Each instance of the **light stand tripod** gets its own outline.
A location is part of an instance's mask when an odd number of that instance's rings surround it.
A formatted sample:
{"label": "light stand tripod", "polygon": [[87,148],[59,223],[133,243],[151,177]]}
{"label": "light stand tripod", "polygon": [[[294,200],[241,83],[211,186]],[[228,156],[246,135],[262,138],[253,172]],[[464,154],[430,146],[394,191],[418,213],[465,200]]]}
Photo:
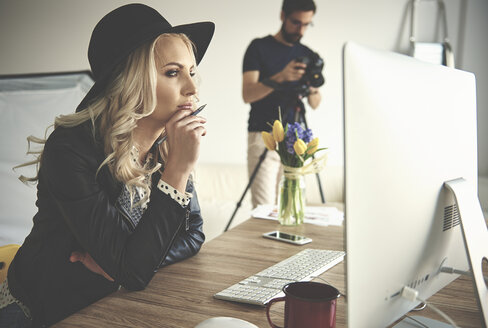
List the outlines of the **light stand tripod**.
{"label": "light stand tripod", "polygon": [[[228,230],[237,212],[240,207],[245,196],[247,192],[255,178],[260,167],[266,156],[268,150],[266,147],[262,154],[260,155],[259,160],[251,175],[248,183],[239,201],[237,202],[236,207],[231,217],[228,222],[224,231],[225,232]],[[297,95],[294,106],[295,112],[295,121],[304,123],[306,129],[308,129],[307,123],[305,119],[305,109],[302,101],[301,100],[301,95]],[[316,173],[317,180],[322,203],[325,204],[325,198],[323,194],[321,182],[320,178],[319,173]],[[312,158],[316,158],[313,155]]]}
{"label": "light stand tripod", "polygon": [[237,204],[235,209],[224,231],[225,232],[228,230],[233,220],[235,215],[240,207],[245,196],[247,192],[255,178],[260,167],[266,156],[268,150],[266,147],[265,149],[261,155],[260,154],[259,160],[251,175],[248,183],[240,199]]}
{"label": "light stand tripod", "polygon": [[[307,128],[308,130],[308,125],[305,116],[305,108],[303,103],[301,100],[302,95],[298,95],[296,99],[295,106],[295,122],[299,122],[304,124],[306,130]],[[321,198],[322,203],[324,204],[326,203],[322,188],[322,186],[319,174],[320,173],[316,173],[316,175],[319,191]],[[312,155],[312,159],[316,159],[314,155]]]}

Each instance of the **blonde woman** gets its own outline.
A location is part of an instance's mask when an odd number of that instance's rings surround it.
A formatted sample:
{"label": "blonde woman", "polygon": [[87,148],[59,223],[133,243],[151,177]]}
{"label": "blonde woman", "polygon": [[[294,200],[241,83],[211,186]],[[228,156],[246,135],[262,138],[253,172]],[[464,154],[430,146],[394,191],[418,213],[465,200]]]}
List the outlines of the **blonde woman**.
{"label": "blonde woman", "polygon": [[159,267],[190,257],[198,252],[204,240],[200,210],[191,177],[199,152],[201,138],[206,134],[204,117],[190,115],[195,109],[197,90],[195,79],[196,67],[204,55],[214,31],[213,22],[203,22],[172,27],[156,10],[141,4],[131,4],[116,9],[105,16],[96,26],[91,37],[88,54],[91,67],[96,82],[73,114],[56,118],[54,130],[47,140],[37,162],[39,170],[36,178],[38,189],[38,212],[34,218],[34,225],[11,265],[6,282],[0,285],[0,327],[49,326],[116,290],[121,286],[129,290],[144,289]]}

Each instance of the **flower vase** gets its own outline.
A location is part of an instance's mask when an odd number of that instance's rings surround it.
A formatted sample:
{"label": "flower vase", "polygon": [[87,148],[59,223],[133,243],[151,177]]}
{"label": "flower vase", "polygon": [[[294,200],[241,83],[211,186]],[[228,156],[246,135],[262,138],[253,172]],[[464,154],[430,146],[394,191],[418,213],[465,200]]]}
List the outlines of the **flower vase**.
{"label": "flower vase", "polygon": [[283,176],[280,183],[279,188],[278,211],[278,219],[280,224],[285,225],[298,225],[303,224],[305,207],[305,180],[303,175],[297,175],[299,176],[289,177]]}

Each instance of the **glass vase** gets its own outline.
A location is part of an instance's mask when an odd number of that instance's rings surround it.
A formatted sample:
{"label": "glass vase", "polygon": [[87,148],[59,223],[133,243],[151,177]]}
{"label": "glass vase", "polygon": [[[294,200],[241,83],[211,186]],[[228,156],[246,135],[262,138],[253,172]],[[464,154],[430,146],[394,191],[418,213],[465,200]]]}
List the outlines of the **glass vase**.
{"label": "glass vase", "polygon": [[298,177],[287,177],[283,176],[280,183],[279,188],[278,211],[278,219],[280,224],[285,225],[299,225],[303,223],[305,207],[305,180],[303,175],[299,175]]}

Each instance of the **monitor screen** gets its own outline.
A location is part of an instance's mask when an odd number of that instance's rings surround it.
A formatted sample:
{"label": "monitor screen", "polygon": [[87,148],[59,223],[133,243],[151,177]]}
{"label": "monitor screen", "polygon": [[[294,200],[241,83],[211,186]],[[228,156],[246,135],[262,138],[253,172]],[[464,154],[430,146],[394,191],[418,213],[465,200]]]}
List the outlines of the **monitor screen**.
{"label": "monitor screen", "polygon": [[345,181],[345,218],[347,313],[348,327],[384,327],[393,323],[419,304],[400,297],[403,287],[408,286],[418,291],[420,299],[426,299],[454,280],[458,275],[439,272],[442,265],[460,270],[469,270],[457,207],[453,195],[443,186],[445,181],[462,177],[469,183],[469,187],[477,191],[477,138],[475,76],[470,73],[420,61],[408,56],[373,49],[353,43],[347,43],[343,50]]}

